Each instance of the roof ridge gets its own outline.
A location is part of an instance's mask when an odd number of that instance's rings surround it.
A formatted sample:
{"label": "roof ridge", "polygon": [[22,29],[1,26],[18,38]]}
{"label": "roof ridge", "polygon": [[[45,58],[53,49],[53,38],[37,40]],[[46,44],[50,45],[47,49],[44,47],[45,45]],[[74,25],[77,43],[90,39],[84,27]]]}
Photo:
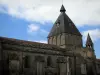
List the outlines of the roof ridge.
{"label": "roof ridge", "polygon": [[[46,45],[46,47],[49,47],[50,48],[50,47],[54,49],[57,49],[58,51],[61,49],[62,49],[61,51],[66,49],[61,48],[60,47],[52,44],[40,43],[38,42],[27,41],[27,40],[20,40],[20,39],[15,39],[15,38],[7,38],[7,37],[2,37],[0,36],[0,40],[2,43],[7,43],[7,41],[10,41],[9,43],[12,43],[13,44],[15,43],[15,44],[22,44],[22,45],[26,45],[27,46],[27,45],[32,45],[34,47],[33,45],[35,45],[36,46],[37,44],[43,46],[43,45]],[[11,42],[11,41],[13,41]],[[13,42],[13,43],[12,42]],[[59,50],[58,49],[59,49]]]}

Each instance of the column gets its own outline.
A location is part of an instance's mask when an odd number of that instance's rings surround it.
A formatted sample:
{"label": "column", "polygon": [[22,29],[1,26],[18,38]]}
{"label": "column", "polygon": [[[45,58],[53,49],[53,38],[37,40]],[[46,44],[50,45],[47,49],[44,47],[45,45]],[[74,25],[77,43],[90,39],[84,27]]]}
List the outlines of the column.
{"label": "column", "polygon": [[35,58],[37,69],[36,67],[37,71],[37,75],[44,75],[44,57],[42,56],[36,56],[36,58]]}
{"label": "column", "polygon": [[69,63],[69,57],[67,57],[67,75],[70,75]]}
{"label": "column", "polygon": [[59,57],[61,58],[58,58],[58,65],[59,71],[59,75],[68,75],[66,74],[67,72],[67,68],[66,64],[67,66],[66,61],[63,57]]}

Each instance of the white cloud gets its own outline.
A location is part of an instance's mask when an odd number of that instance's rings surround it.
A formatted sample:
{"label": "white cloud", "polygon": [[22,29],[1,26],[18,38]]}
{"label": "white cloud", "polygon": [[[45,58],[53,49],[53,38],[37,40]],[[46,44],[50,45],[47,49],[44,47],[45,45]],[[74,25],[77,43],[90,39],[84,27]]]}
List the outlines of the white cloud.
{"label": "white cloud", "polygon": [[43,43],[47,43],[47,41],[45,40],[41,40],[39,41],[35,41],[38,42]]}
{"label": "white cloud", "polygon": [[82,32],[84,41],[86,41],[88,33],[89,33],[91,38],[93,41],[98,41],[96,40],[100,39],[100,29],[92,29],[94,30],[89,30]]}
{"label": "white cloud", "polygon": [[45,40],[29,40],[27,41],[31,41],[43,43],[47,43],[47,41]]}
{"label": "white cloud", "polygon": [[[54,22],[58,16],[59,15],[59,11],[61,6],[61,0],[41,0],[43,1],[37,0],[0,0],[0,5],[2,5],[8,8],[6,9],[8,10],[7,13],[12,16],[25,19],[29,21],[36,21],[41,23],[45,23],[45,21],[50,21]],[[63,3],[66,9],[66,12],[69,16],[74,22],[76,24],[79,26],[84,26],[85,24],[92,25],[100,25],[100,6],[99,8],[100,4],[100,0],[64,0],[64,3]]]}
{"label": "white cloud", "polygon": [[29,33],[34,32],[39,30],[39,26],[37,25],[32,24],[28,25],[28,31]]}

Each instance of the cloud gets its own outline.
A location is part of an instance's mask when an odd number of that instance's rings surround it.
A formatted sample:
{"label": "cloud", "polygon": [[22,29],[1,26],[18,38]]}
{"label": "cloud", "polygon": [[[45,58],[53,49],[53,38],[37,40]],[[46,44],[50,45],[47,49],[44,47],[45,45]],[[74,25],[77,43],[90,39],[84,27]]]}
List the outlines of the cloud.
{"label": "cloud", "polygon": [[46,36],[49,32],[44,29],[40,28],[41,27],[37,24],[29,24],[27,30],[28,33],[33,33],[31,34],[36,33],[37,33],[41,35],[46,34]]}
{"label": "cloud", "polygon": [[38,42],[43,43],[47,43],[47,41],[45,40],[38,40],[40,41],[35,41]]}
{"label": "cloud", "polygon": [[92,29],[94,30],[89,30],[82,32],[84,41],[86,41],[88,33],[89,33],[91,38],[93,41],[98,41],[96,40],[100,39],[100,29]]}
{"label": "cloud", "polygon": [[[45,40],[35,40],[34,41],[35,42],[46,43],[48,42]],[[29,40],[27,41],[32,41],[34,40]]]}
{"label": "cloud", "polygon": [[[43,43],[47,43],[47,41],[45,41],[49,32],[45,29],[41,28],[42,27],[38,25],[40,24],[29,24],[27,29],[28,35],[29,37],[28,38],[29,40],[27,41],[31,41],[34,40],[34,41]],[[42,38],[42,39],[41,40],[41,38]]]}
{"label": "cloud", "polygon": [[[1,5],[5,7],[6,7],[7,11],[6,10],[7,14],[8,14],[14,17],[20,18],[24,19],[28,21],[36,21],[42,23],[48,22],[49,21],[54,22],[57,18],[60,12],[59,12],[62,2],[61,4],[61,0],[41,0],[43,1],[37,0],[0,0],[0,4]],[[90,26],[100,25],[100,6],[99,8],[100,4],[100,0],[64,0],[64,3],[63,3],[66,9],[66,12],[68,15],[73,21],[77,26],[92,25]],[[0,7],[0,9],[2,9],[4,11],[1,6]]]}
{"label": "cloud", "polygon": [[28,32],[30,33],[35,32],[39,30],[39,26],[37,25],[32,24],[28,25]]}

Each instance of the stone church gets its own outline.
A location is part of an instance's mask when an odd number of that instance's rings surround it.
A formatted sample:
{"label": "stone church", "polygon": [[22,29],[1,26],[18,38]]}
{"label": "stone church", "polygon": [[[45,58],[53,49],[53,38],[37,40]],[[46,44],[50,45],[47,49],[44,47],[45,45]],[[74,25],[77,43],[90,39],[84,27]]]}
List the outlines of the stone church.
{"label": "stone church", "polygon": [[[61,12],[59,16],[53,26],[49,34],[48,35],[48,44],[41,43],[29,41],[14,39],[12,38],[0,37],[0,75],[97,75],[97,66],[96,68],[97,61],[94,48],[94,45],[91,38],[89,34],[87,36],[86,46],[84,48],[83,46],[82,39],[82,35],[79,31],[75,25],[65,12],[67,12],[62,4],[60,11]],[[100,67],[99,65],[99,69],[100,71]],[[100,61],[99,62],[100,64]]]}

